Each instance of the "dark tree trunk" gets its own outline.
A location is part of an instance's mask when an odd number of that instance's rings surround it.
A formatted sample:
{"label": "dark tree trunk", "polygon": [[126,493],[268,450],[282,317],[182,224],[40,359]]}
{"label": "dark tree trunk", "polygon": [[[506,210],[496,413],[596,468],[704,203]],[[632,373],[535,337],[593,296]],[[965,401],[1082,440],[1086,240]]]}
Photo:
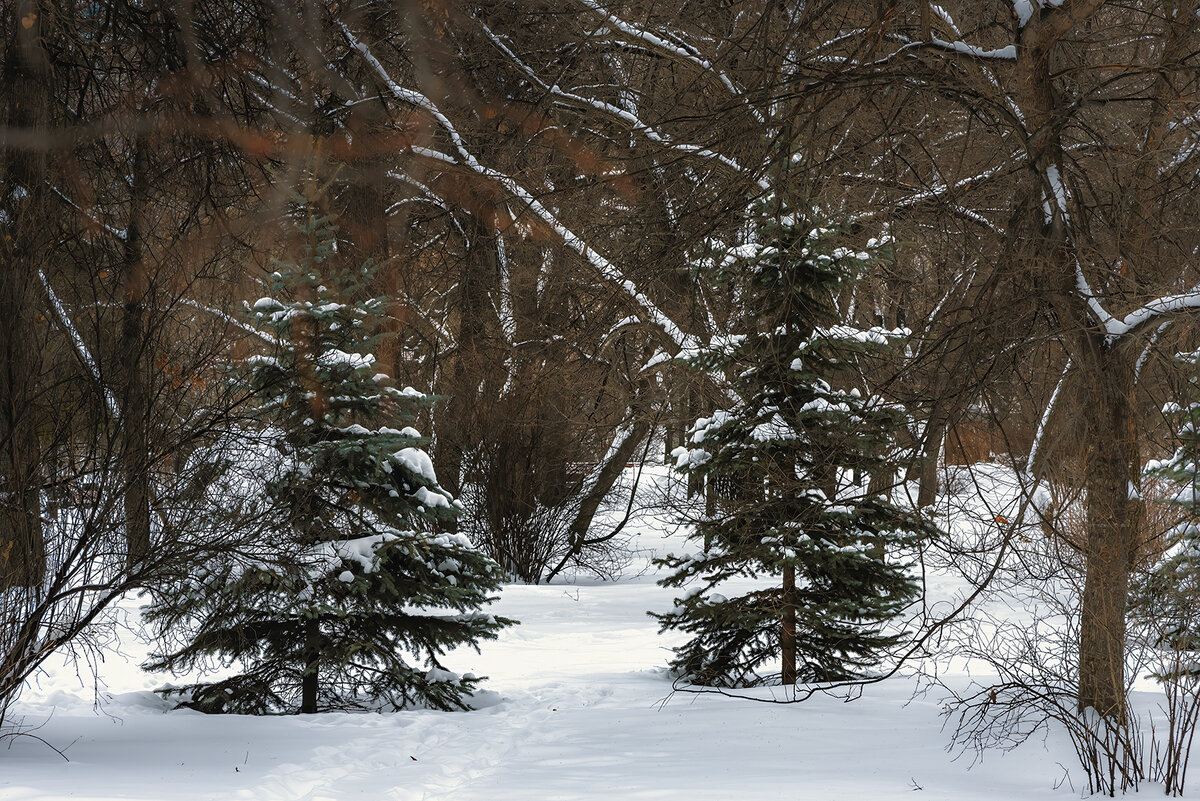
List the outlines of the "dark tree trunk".
{"label": "dark tree trunk", "polygon": [[795,591],[795,568],[789,565],[784,568],[782,589],[784,606],[783,611],[781,631],[781,657],[782,661],[781,676],[781,684],[786,685],[793,685],[797,682],[796,657],[796,611],[794,603]]}
{"label": "dark tree trunk", "polygon": [[123,314],[118,343],[118,357],[122,374],[122,393],[121,425],[123,434],[122,468],[124,475],[124,500],[127,546],[127,562],[130,567],[142,561],[150,552],[150,508],[149,441],[150,389],[145,354],[147,345],[146,300],[149,289],[148,271],[144,251],[144,221],[146,198],[148,142],[140,137],[134,145],[130,214],[125,241],[123,288]]}
{"label": "dark tree trunk", "polygon": [[[687,398],[687,421],[694,421],[699,418],[702,401],[699,391],[690,387]],[[688,473],[688,480],[687,497],[691,498],[705,492],[705,483],[702,475],[694,471]]]}
{"label": "dark tree trunk", "polygon": [[946,422],[943,416],[937,415],[933,415],[929,420],[922,447],[922,452],[919,463],[919,486],[917,504],[920,509],[933,505],[940,487],[938,470],[942,444],[946,429]]}
{"label": "dark tree trunk", "polygon": [[496,367],[488,337],[488,324],[494,317],[490,300],[496,292],[499,271],[498,254],[490,231],[473,216],[463,215],[462,226],[467,235],[466,254],[460,266],[458,289],[458,327],[456,333],[456,347],[449,366],[449,381],[442,385],[449,398],[439,418],[443,422],[439,429],[434,456],[441,485],[454,495],[460,495],[464,458],[475,446],[482,427],[480,414],[485,408],[480,396],[492,400],[498,394],[490,391],[503,379]]}
{"label": "dark tree trunk", "polygon": [[300,712],[305,715],[318,712],[319,672],[320,650],[318,621],[314,619],[306,621],[305,632],[305,667],[302,679],[302,695]]}
{"label": "dark tree trunk", "polygon": [[895,484],[895,473],[893,469],[889,468],[874,469],[869,473],[869,477],[867,493],[869,497],[877,497],[887,495]]}
{"label": "dark tree trunk", "polygon": [[545,580],[549,581],[570,563],[570,559],[578,555],[590,544],[587,535],[592,522],[603,500],[611,490],[626,465],[651,433],[652,428],[647,416],[634,411],[632,415],[633,422],[631,431],[619,446],[613,450],[608,459],[600,468],[595,481],[588,487],[578,510],[568,529],[570,548],[557,565],[546,575]]}
{"label": "dark tree trunk", "polygon": [[[340,232],[345,241],[346,268],[355,270],[369,260],[382,266],[391,254],[386,213],[387,158],[391,153],[384,150],[384,137],[388,120],[386,107],[382,99],[355,105],[347,121],[347,129],[351,136],[348,162],[345,171],[348,182],[341,205]],[[367,86],[372,84],[373,74],[358,76]],[[373,29],[368,32],[375,39],[381,38],[378,31]],[[374,86],[380,95],[387,93],[385,87]]]}
{"label": "dark tree trunk", "polygon": [[52,208],[56,205],[48,190],[48,153],[43,149],[50,123],[51,70],[44,48],[46,16],[39,0],[19,0],[8,18],[16,30],[4,32],[8,46],[4,56],[2,84],[5,89],[3,128],[25,135],[24,141],[13,142],[0,131],[0,203],[11,233],[0,241],[0,466],[0,486],[6,499],[0,507],[0,588],[40,586],[45,575],[46,549],[41,518],[40,444],[36,429],[35,382],[40,369],[34,314],[45,305],[37,272],[49,266],[54,231]]}
{"label": "dark tree trunk", "polygon": [[1091,446],[1086,469],[1087,509],[1086,574],[1081,613],[1078,705],[1081,710],[1091,707],[1102,714],[1123,718],[1126,706],[1124,665],[1127,599],[1137,526],[1137,507],[1131,500],[1130,491],[1140,463],[1136,423],[1132,406],[1133,374],[1129,366],[1110,354],[1101,354],[1093,368],[1089,387],[1088,434]]}

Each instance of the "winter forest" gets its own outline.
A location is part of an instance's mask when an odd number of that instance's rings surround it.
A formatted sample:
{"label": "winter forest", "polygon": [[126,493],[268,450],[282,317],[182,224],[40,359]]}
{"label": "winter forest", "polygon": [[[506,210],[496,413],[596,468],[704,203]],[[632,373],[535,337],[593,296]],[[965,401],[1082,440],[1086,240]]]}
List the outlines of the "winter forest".
{"label": "winter forest", "polygon": [[1002,799],[1198,793],[1188,771],[1200,700],[1200,0],[0,0],[0,800],[189,801],[736,799]]}

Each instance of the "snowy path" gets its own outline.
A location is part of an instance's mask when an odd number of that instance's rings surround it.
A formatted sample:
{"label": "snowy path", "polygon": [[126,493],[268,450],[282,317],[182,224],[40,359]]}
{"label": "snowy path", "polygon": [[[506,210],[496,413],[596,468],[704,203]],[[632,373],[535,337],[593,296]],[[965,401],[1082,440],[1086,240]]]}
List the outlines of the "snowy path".
{"label": "snowy path", "polygon": [[340,714],[267,718],[207,716],[187,711],[167,712],[147,690],[162,680],[137,672],[138,645],[127,642],[128,658],[112,657],[100,670],[113,696],[99,715],[72,673],[53,672],[25,696],[18,710],[30,723],[51,718],[37,733],[67,751],[69,763],[33,740],[20,740],[0,756],[0,799],[19,801],[58,799],[177,801],[346,801],[549,801],[573,799],[992,799],[1071,796],[1051,788],[1072,755],[1058,747],[1052,755],[1037,742],[967,772],[968,759],[952,762],[934,699],[909,701],[912,683],[898,680],[851,704],[821,697],[803,705],[781,706],[685,695],[667,698],[670,688],[661,671],[667,647],[644,610],[669,605],[671,594],[643,578],[614,584],[507,588],[496,611],[524,621],[479,655],[461,654],[451,660],[456,667],[486,673],[499,702],[475,713]]}

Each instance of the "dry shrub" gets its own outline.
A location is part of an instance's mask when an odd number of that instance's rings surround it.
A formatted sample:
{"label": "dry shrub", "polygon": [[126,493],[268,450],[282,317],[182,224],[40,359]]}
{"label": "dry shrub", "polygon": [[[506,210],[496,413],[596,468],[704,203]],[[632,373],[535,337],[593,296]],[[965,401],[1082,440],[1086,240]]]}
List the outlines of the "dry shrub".
{"label": "dry shrub", "polygon": [[993,452],[994,438],[992,434],[990,420],[969,420],[959,423],[951,428],[946,439],[946,451],[945,460],[947,465],[969,465],[990,460]]}
{"label": "dry shrub", "polygon": [[[1160,560],[1167,545],[1167,534],[1183,520],[1186,514],[1183,508],[1170,502],[1176,493],[1169,482],[1158,478],[1144,478],[1140,489],[1141,499],[1135,506],[1136,528],[1133,567],[1135,571],[1147,569]],[[1084,553],[1086,549],[1087,531],[1085,492],[1078,487],[1050,484],[1051,503],[1043,509],[1040,524],[1045,536],[1067,546],[1075,552]]]}

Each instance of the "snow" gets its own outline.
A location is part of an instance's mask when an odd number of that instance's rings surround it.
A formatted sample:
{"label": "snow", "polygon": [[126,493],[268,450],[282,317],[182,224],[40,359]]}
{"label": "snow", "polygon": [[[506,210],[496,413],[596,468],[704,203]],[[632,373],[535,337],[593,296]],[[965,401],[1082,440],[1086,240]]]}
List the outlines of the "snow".
{"label": "snow", "polygon": [[903,339],[911,335],[911,330],[906,328],[889,329],[878,326],[863,329],[849,325],[835,325],[827,329],[818,328],[813,337],[885,346],[895,339]]}
{"label": "snow", "polygon": [[451,508],[451,501],[445,496],[432,491],[423,486],[417,489],[413,496],[418,503],[428,508]]}
{"label": "snow", "polygon": [[[376,567],[376,553],[381,546],[398,538],[398,534],[390,531],[358,538],[321,543],[311,549],[310,554],[314,569],[323,573],[339,566],[345,561],[357,563],[365,573],[372,573]],[[337,579],[346,583],[353,581],[353,575],[349,570],[339,571]]]}
{"label": "snow", "polygon": [[[728,157],[698,145],[673,142],[671,138],[643,122],[631,111],[595,98],[582,96],[565,90],[557,84],[549,85],[544,81],[504,44],[502,40],[485,25],[481,28],[495,46],[533,82],[542,90],[557,97],[598,110],[620,121],[631,129],[639,132],[655,143],[681,152],[719,161],[739,173],[743,172],[742,166]],[[769,183],[761,178],[758,183],[764,189],[769,189]],[[708,63],[704,62],[705,68],[712,68]]]}
{"label": "snow", "polygon": [[[1052,164],[1045,169],[1046,182],[1050,185],[1055,207],[1062,216],[1064,220],[1069,222],[1069,217],[1067,209],[1067,195],[1057,167]],[[1046,216],[1046,222],[1050,223],[1052,219],[1052,214],[1050,206],[1050,197],[1044,201],[1044,208]]]}
{"label": "snow", "polygon": [[393,457],[411,471],[425,479],[431,484],[437,483],[432,460],[426,452],[418,448],[408,447],[395,452]]}
{"label": "snow", "polygon": [[256,354],[246,358],[245,362],[246,366],[253,368],[263,366],[279,368],[280,366],[277,358],[268,355]]}
{"label": "snow", "polygon": [[1017,17],[1020,26],[1023,27],[1032,19],[1035,9],[1034,4],[1037,0],[1012,0],[1013,10]]}
{"label": "snow", "polygon": [[779,414],[776,409],[768,410],[768,416],[750,431],[751,438],[759,442],[767,442],[797,439],[797,434]]}
{"label": "snow", "polygon": [[316,362],[323,367],[330,368],[341,365],[347,365],[354,369],[368,369],[375,363],[375,357],[370,354],[349,353],[338,349],[330,349],[319,355]]}
{"label": "snow", "polygon": [[1200,308],[1200,287],[1184,293],[1157,298],[1147,303],[1118,320],[1110,316],[1104,320],[1108,336],[1108,341],[1112,342],[1128,334],[1140,326],[1153,320],[1162,315]]}
{"label": "snow", "polygon": [[616,16],[594,0],[579,0],[580,4],[602,17],[614,29],[664,51],[676,57],[690,62],[704,71],[713,74],[733,98],[740,100],[760,124],[765,124],[766,120],[761,114],[749,101],[747,93],[738,88],[726,74],[714,68],[712,63],[700,57],[692,48],[668,41],[651,32],[633,25]]}
{"label": "snow", "polygon": [[68,334],[80,358],[103,392],[107,408],[114,419],[120,419],[121,411],[116,397],[109,386],[104,382],[99,368],[93,356],[53,288],[44,271],[39,269],[38,275],[59,321]]}
{"label": "snow", "polygon": [[[450,120],[431,99],[413,89],[405,87],[396,82],[366,44],[359,40],[345,23],[339,22],[339,26],[351,47],[357,51],[397,99],[427,113],[448,137],[456,155],[452,156],[433,148],[414,145],[408,149],[413,154],[439,163],[463,166],[501,186],[551,229],[565,245],[578,253],[605,279],[622,288],[643,311],[647,320],[657,326],[679,347],[688,347],[692,338],[684,335],[671,318],[660,310],[625,274],[565,225],[527,188],[508,175],[482,164],[467,147],[461,135]],[[602,13],[598,6],[589,4],[592,9]],[[389,176],[401,177],[403,173],[389,173]]]}
{"label": "snow", "polygon": [[1103,306],[1096,297],[1082,270],[1082,267],[1077,260],[1075,264],[1076,280],[1076,291],[1084,298],[1093,314],[1105,327],[1110,337],[1115,337],[1121,335],[1115,332],[1114,326],[1121,326],[1120,322],[1115,320]]}
{"label": "snow", "polygon": [[[467,648],[447,655],[446,664],[487,677],[471,712],[332,713],[308,716],[253,717],[174,711],[150,690],[188,678],[145,674],[136,667],[148,650],[135,622],[139,600],[129,597],[115,612],[125,624],[99,664],[99,705],[94,704],[92,688],[65,659],[53,659],[29,686],[10,717],[65,753],[68,762],[37,739],[16,737],[0,750],[0,797],[6,801],[334,801],[612,801],[616,799],[679,801],[827,801],[993,801],[1079,798],[1082,777],[1066,735],[1056,729],[1010,752],[992,751],[981,762],[948,750],[940,694],[903,675],[871,687],[855,702],[819,695],[802,704],[780,705],[708,695],[674,694],[663,667],[678,636],[660,636],[646,610],[666,610],[686,591],[657,587],[648,557],[697,548],[660,517],[642,516],[637,524],[635,563],[615,583],[572,577],[567,584],[507,586],[488,612],[521,620],[476,654]],[[975,504],[1004,513],[1013,473],[995,466],[977,471],[980,496],[942,496],[937,507],[953,517]],[[954,598],[968,588],[960,578],[933,573],[930,592],[938,599]],[[952,665],[941,678],[962,690],[972,678],[988,681],[978,665]],[[982,523],[956,517],[956,537]],[[767,687],[746,692],[761,701],[780,691]],[[432,676],[452,681],[454,673],[437,671]],[[650,479],[664,484],[662,467]]]}
{"label": "snow", "polygon": [[932,37],[930,42],[937,47],[973,57],[985,59],[1016,60],[1016,49],[1015,44],[996,49],[986,50],[959,40],[951,42]]}

